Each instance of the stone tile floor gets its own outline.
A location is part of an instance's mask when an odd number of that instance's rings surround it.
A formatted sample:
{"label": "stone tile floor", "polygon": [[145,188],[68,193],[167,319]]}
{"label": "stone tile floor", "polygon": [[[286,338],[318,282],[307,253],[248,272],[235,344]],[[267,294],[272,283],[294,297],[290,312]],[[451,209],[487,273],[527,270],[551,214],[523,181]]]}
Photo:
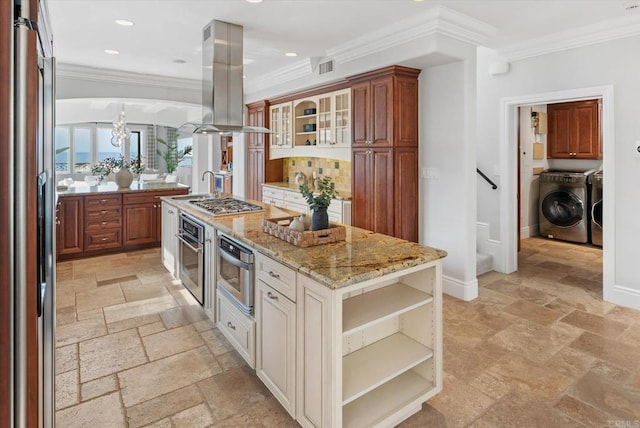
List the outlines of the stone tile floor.
{"label": "stone tile floor", "polygon": [[[403,423],[402,427],[572,427],[577,426],[640,427],[640,312],[602,302],[602,255],[599,249],[536,238],[523,240],[519,272],[508,275],[492,272],[480,277],[479,298],[470,303],[444,296],[444,391],[425,404],[422,411]],[[297,425],[241,359],[183,287],[162,268],[158,249],[58,263],[57,305],[56,418],[58,427],[284,427]]]}

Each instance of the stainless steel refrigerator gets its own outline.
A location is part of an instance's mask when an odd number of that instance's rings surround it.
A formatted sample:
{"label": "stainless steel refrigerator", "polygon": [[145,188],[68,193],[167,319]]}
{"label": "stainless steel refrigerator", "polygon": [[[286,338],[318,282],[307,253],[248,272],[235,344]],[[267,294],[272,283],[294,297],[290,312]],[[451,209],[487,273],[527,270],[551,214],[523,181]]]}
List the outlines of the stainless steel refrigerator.
{"label": "stainless steel refrigerator", "polygon": [[0,220],[0,322],[0,341],[2,345],[0,389],[0,426],[15,427],[54,427],[55,331],[55,266],[54,230],[55,217],[54,148],[55,64],[52,39],[45,0],[8,0],[0,5],[0,178],[1,215]]}

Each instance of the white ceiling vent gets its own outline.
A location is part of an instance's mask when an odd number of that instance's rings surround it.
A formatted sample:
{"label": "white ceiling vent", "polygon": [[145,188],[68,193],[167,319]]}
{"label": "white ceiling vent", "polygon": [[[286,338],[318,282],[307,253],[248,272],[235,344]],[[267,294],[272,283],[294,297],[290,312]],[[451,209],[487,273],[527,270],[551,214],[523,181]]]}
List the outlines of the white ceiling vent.
{"label": "white ceiling vent", "polygon": [[323,62],[318,65],[318,74],[321,75],[335,71],[334,70],[334,60],[328,60],[330,61]]}
{"label": "white ceiling vent", "polygon": [[310,57],[310,63],[312,72],[322,75],[328,73],[333,72],[334,70],[335,61],[333,59],[326,57]]}

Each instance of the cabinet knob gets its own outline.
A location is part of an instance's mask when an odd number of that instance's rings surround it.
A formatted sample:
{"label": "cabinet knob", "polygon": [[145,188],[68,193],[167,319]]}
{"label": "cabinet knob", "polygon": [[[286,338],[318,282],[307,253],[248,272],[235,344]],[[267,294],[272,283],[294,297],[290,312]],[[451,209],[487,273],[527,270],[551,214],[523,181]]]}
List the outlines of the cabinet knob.
{"label": "cabinet knob", "polygon": [[269,271],[268,273],[270,277],[278,279],[280,279],[280,275],[273,272],[274,271]]}
{"label": "cabinet knob", "polygon": [[109,212],[106,210],[102,210],[99,212],[103,215],[107,214]]}
{"label": "cabinet knob", "polygon": [[101,224],[103,226],[107,225],[109,223],[106,221],[102,221]]}
{"label": "cabinet knob", "polygon": [[278,296],[275,295],[269,291],[267,294],[267,297],[270,299],[274,300],[278,300]]}
{"label": "cabinet knob", "polygon": [[230,321],[228,322],[227,323],[227,327],[233,330],[236,330],[236,328]]}
{"label": "cabinet knob", "polygon": [[56,218],[56,224],[59,225],[61,224],[61,222],[59,218]]}

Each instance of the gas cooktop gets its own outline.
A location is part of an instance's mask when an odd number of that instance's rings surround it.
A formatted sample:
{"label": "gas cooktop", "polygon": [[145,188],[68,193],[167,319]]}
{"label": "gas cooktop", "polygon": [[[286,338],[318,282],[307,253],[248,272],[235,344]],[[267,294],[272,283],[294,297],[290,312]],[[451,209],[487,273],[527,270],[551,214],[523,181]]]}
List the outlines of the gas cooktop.
{"label": "gas cooktop", "polygon": [[219,216],[243,213],[247,213],[263,211],[263,207],[230,197],[224,197],[222,198],[210,198],[189,200],[189,202],[199,208],[211,213],[215,216]]}

